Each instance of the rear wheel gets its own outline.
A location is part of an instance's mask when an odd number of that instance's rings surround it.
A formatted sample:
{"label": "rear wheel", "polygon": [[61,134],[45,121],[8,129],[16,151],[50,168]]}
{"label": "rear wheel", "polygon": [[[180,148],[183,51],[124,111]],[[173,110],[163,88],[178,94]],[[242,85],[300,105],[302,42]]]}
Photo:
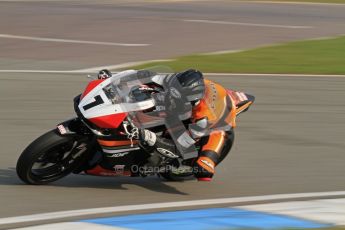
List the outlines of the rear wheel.
{"label": "rear wheel", "polygon": [[59,135],[56,130],[52,130],[38,138],[27,147],[23,152],[17,162],[16,170],[19,177],[24,183],[37,185],[46,184],[57,180],[67,175],[80,166],[84,161],[87,149],[88,138],[76,135],[64,136]]}

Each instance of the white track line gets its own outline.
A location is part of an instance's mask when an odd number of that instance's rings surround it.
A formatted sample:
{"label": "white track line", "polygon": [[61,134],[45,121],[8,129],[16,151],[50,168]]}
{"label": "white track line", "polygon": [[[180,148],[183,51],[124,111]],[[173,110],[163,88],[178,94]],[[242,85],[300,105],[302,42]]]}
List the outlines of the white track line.
{"label": "white track line", "polygon": [[104,225],[98,224],[87,223],[77,222],[61,222],[63,223],[50,224],[28,227],[20,228],[16,228],[12,230],[77,230],[75,229],[84,230],[131,230],[129,229],[121,228],[117,227]]}
{"label": "white track line", "polygon": [[328,198],[332,196],[345,196],[345,191],[334,191],[332,192],[301,193],[291,194],[281,194],[258,196],[239,197],[231,198],[210,199],[202,200],[197,200],[174,202],[157,203],[153,203],[137,205],[131,205],[111,207],[97,208],[76,210],[45,213],[31,215],[12,217],[4,218],[0,218],[0,225],[21,223],[26,222],[61,219],[62,218],[79,217],[87,215],[124,212],[146,210],[150,210],[166,208],[170,208],[191,207],[195,206],[216,205],[232,204],[248,202],[253,202],[272,201],[286,199],[313,198],[317,197],[321,198],[323,197]]}
{"label": "white track line", "polygon": [[213,55],[226,54],[234,53],[238,53],[246,51],[247,50],[241,49],[243,50],[223,50],[211,52],[201,53],[198,55],[205,55],[205,56],[209,55]]}
{"label": "white track line", "polygon": [[63,71],[57,70],[0,70],[0,73],[42,73],[63,74],[71,74],[76,73],[74,74],[88,73],[86,72],[81,72],[74,70],[61,70]]}
{"label": "white track line", "polygon": [[100,66],[87,68],[74,70],[0,70],[0,73],[51,73],[70,74],[77,74],[92,73],[96,73],[102,69],[116,70],[117,69],[140,65],[153,62],[159,62],[172,61],[172,59],[161,59],[157,60],[149,60],[143,61],[129,62],[120,64],[104,66]]}
{"label": "white track line", "polygon": [[[0,73],[22,73],[53,74],[86,74],[97,73],[99,70],[104,69],[109,69],[111,70],[119,68],[126,68],[127,66],[126,64],[122,64],[120,65],[107,66],[88,68],[90,69],[70,70],[63,71],[57,70],[0,70]],[[257,74],[259,73],[203,73],[206,77],[209,76],[235,76],[258,77],[305,77],[328,78],[345,78],[345,75],[336,75],[314,74],[274,74],[266,73],[268,74],[263,73]],[[112,72],[116,74],[116,71]],[[129,66],[133,66],[132,64]],[[114,68],[110,68],[112,67],[116,67]]]}
{"label": "white track line", "polygon": [[309,26],[305,26],[287,25],[267,24],[249,23],[240,22],[226,21],[205,20],[202,19],[185,19],[181,21],[188,22],[203,23],[214,24],[233,25],[249,26],[256,27],[265,27],[278,28],[297,29],[308,29],[313,28],[315,27]]}
{"label": "white track line", "polygon": [[266,73],[268,74],[262,73],[263,74],[251,73],[204,73],[205,76],[211,75],[216,76],[240,76],[259,77],[322,77],[320,78],[328,77],[341,78],[345,78],[345,75],[336,75],[318,74],[274,74]]}
{"label": "white track line", "polygon": [[164,62],[173,61],[173,59],[162,59],[158,60],[150,60],[131,62],[125,63],[113,65],[104,66],[100,66],[83,69],[77,70],[74,71],[81,72],[97,72],[102,69],[109,69],[111,70],[125,68],[132,66],[136,66],[148,63],[155,62]]}
{"label": "white track line", "polygon": [[64,39],[50,38],[40,37],[22,36],[6,34],[0,34],[0,38],[15,39],[19,39],[37,41],[50,42],[67,43],[86,44],[97,45],[116,46],[132,47],[145,46],[150,46],[150,44],[142,44],[122,43],[104,42],[92,41],[78,40]]}
{"label": "white track line", "polygon": [[240,1],[235,1],[233,2],[242,3],[254,3],[271,4],[281,4],[298,5],[308,5],[325,6],[344,6],[345,8],[345,4],[343,3],[338,3],[314,2],[298,2],[293,1],[289,2],[285,1],[268,1],[262,0],[252,1],[242,0]]}

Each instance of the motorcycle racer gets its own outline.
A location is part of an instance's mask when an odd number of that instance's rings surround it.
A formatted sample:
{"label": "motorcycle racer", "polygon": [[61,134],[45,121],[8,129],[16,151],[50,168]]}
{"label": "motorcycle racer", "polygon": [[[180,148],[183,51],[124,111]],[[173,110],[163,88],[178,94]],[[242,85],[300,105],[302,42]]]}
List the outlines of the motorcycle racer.
{"label": "motorcycle racer", "polygon": [[[194,175],[200,181],[210,181],[215,172],[215,168],[227,155],[231,149],[234,139],[234,135],[233,128],[235,127],[236,109],[233,105],[232,101],[225,88],[218,84],[209,80],[204,79],[203,74],[198,70],[190,69],[182,72],[166,76],[159,81],[165,91],[164,102],[170,127],[168,130],[177,138],[169,139],[161,136],[147,129],[141,129],[139,133],[139,138],[144,149],[151,147],[163,155],[173,157],[177,154],[183,154],[193,149],[196,143],[200,147],[197,151],[197,156],[192,163]],[[190,122],[188,130],[178,124],[182,124],[176,115],[188,113],[190,111]],[[144,87],[136,87],[134,92],[138,95],[140,90],[146,93],[152,87]]]}
{"label": "motorcycle racer", "polygon": [[72,173],[99,176],[106,176],[115,177],[119,176],[142,177],[157,175],[170,181],[179,181],[194,175],[200,181],[210,181],[215,173],[215,168],[226,157],[232,146],[234,135],[233,129],[236,125],[235,118],[240,114],[248,110],[255,100],[254,96],[241,91],[225,89],[220,85],[204,78],[201,72],[191,69],[183,72],[171,74],[171,70],[163,66],[157,66],[149,69],[139,70],[127,70],[112,74],[109,70],[102,70],[96,77],[88,75],[92,79],[81,93],[73,98],[73,105],[76,116],[57,124],[55,128],[39,136],[24,149],[17,161],[16,170],[18,176],[24,183],[38,185],[47,184],[60,179]]}

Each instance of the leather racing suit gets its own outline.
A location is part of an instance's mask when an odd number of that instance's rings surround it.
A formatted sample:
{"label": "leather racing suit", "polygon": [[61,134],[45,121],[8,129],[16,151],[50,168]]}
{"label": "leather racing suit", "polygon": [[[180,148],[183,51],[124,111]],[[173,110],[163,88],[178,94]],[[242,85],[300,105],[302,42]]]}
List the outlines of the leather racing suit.
{"label": "leather racing suit", "polygon": [[195,124],[191,130],[194,139],[200,138],[200,146],[199,155],[194,165],[197,167],[195,175],[200,180],[210,180],[215,172],[215,166],[219,164],[226,156],[231,149],[233,143],[234,137],[233,129],[236,125],[235,121],[236,115],[236,110],[232,103],[231,99],[225,88],[218,84],[209,80],[205,80],[205,95],[203,99],[201,99],[199,103],[192,108],[192,122]]}
{"label": "leather racing suit", "polygon": [[[227,155],[231,149],[234,139],[234,134],[233,129],[236,125],[235,121],[236,115],[236,107],[233,103],[225,88],[218,84],[209,80],[204,79],[205,87],[205,92],[204,97],[193,106],[191,112],[191,123],[192,123],[187,131],[179,134],[181,138],[177,138],[177,142],[185,142],[183,143],[179,143],[173,142],[169,139],[155,135],[151,132],[144,132],[143,136],[143,140],[151,143],[155,147],[161,149],[167,149],[172,153],[180,151],[175,146],[180,144],[186,147],[186,143],[190,145],[195,145],[199,146],[197,158],[192,161],[191,166],[193,166],[194,176],[200,181],[210,181],[215,172],[215,168]],[[173,112],[178,113],[179,111],[175,109]],[[151,139],[154,135],[154,141]]]}

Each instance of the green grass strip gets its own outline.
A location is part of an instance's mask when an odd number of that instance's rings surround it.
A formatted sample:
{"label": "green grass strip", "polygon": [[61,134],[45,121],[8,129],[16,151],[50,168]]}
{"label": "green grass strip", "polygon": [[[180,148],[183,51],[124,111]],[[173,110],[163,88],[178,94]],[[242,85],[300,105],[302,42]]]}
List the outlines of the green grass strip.
{"label": "green grass strip", "polygon": [[175,71],[178,71],[190,68],[195,68],[205,72],[247,73],[284,73],[307,74],[345,74],[345,36],[335,38],[320,40],[313,40],[293,42],[285,44],[259,48],[236,53],[232,53],[209,55],[192,55],[180,57],[172,61],[164,62],[155,62],[133,67],[137,69],[158,65],[168,66]]}
{"label": "green grass strip", "polygon": [[[285,2],[304,2],[321,3],[341,3],[341,4],[345,3],[345,0],[265,0],[268,1]],[[251,1],[265,1],[263,0],[248,0]],[[247,0],[246,0],[244,1],[249,1]]]}

